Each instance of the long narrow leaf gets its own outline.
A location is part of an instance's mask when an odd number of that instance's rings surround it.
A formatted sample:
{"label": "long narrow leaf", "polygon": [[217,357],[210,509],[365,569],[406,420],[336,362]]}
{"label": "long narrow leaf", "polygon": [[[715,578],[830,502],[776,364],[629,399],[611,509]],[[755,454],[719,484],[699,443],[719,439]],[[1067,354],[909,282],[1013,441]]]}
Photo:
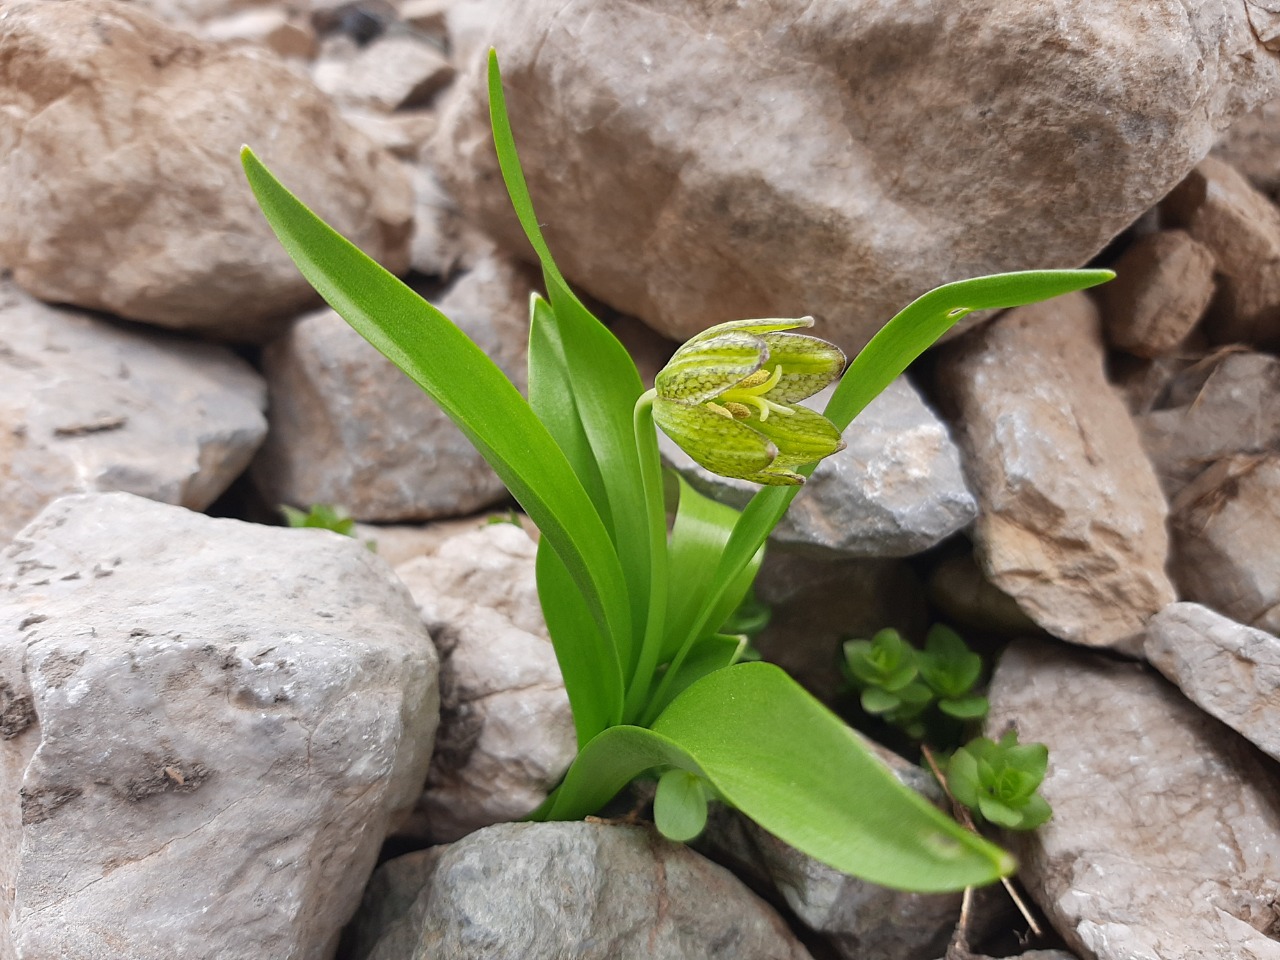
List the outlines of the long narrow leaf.
{"label": "long narrow leaf", "polygon": [[536,571],[539,598],[570,701],[579,747],[583,747],[602,730],[621,721],[624,697],[623,674],[616,650],[600,631],[578,589],[558,555],[544,537],[537,550]]}
{"label": "long narrow leaf", "polygon": [[[642,636],[646,625],[651,571],[646,504],[632,429],[632,410],[643,389],[636,367],[624,347],[574,295],[559,270],[541,232],[518,157],[506,106],[496,52],[490,51],[488,75],[491,122],[500,169],[515,212],[542,266],[555,321],[543,331],[563,358],[562,372],[568,381],[562,389],[573,393],[581,426],[590,445],[566,451],[578,475],[600,475],[606,502],[595,499],[602,517],[607,518],[630,591],[633,638]],[[626,643],[620,651],[629,674],[634,660],[633,643]],[[552,427],[553,436],[575,427]],[[588,493],[596,493],[588,483]]]}
{"label": "long narrow leaf", "polygon": [[251,187],[274,232],[308,281],[362,336],[420,385],[472,442],[519,501],[560,556],[602,631],[609,637],[627,637],[631,627],[628,594],[618,556],[599,515],[558,445],[501,370],[451,321],[326,224],[292,195],[246,147],[241,159]]}

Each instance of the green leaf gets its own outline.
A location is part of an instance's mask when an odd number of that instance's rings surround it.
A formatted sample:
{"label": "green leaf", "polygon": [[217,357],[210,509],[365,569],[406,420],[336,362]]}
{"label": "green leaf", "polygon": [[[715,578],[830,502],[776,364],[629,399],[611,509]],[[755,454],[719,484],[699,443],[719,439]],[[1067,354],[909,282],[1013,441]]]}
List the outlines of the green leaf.
{"label": "green leaf", "polygon": [[242,163],[257,200],[278,238],[310,283],[360,334],[420,385],[482,454],[560,556],[602,632],[617,643],[624,643],[631,630],[628,591],[619,559],[602,520],[557,443],[501,370],[460,330],[442,314],[329,227],[284,188],[246,146],[242,151]]}
{"label": "green leaf", "polygon": [[938,708],[944,713],[952,717],[963,720],[981,719],[989,712],[989,704],[986,697],[977,696],[959,699],[943,699],[938,702]]}
{"label": "green leaf", "polygon": [[662,774],[658,782],[654,800],[655,825],[664,836],[676,842],[687,842],[698,836],[705,827],[707,819],[707,802],[700,777],[683,769],[671,769]]}
{"label": "green leaf", "polygon": [[952,699],[963,698],[970,690],[979,677],[982,667],[981,657],[970,650],[961,637],[954,631],[938,623],[931,627],[927,635],[925,649],[918,657],[921,677],[942,697]]}
{"label": "green leaf", "polygon": [[663,684],[647,706],[646,716],[650,714],[656,717],[677,696],[705,675],[732,665],[742,659],[746,646],[745,636],[714,634],[698,640],[679,664],[668,666],[669,681]]}
{"label": "green leaf", "polygon": [[869,714],[876,715],[883,714],[902,706],[902,700],[893,693],[875,686],[864,689],[861,695],[860,702],[863,710]]}
{"label": "green leaf", "polygon": [[545,538],[539,542],[536,558],[536,576],[540,603],[561,671],[571,707],[580,749],[602,730],[621,721],[623,709],[623,675],[615,649],[601,633],[580,592],[559,557]]}
{"label": "green leaf", "polygon": [[1035,829],[1047,822],[1052,816],[1052,809],[1046,800],[1038,794],[1033,794],[1020,811],[1021,816],[1020,821],[1013,829],[1030,830]]}
{"label": "green leaf", "polygon": [[1010,828],[1016,828],[1022,821],[1021,812],[988,796],[981,796],[979,800],[979,810],[985,819],[999,826]]}
{"label": "green leaf", "polygon": [[1014,868],[1011,856],[965,830],[897,780],[849,728],[771,663],[745,663],[708,675],[674,701],[653,726],[653,732],[684,749],[719,794],[770,833],[838,870],[892,887],[922,891],[944,891],[989,882]]}
{"label": "green leaf", "polygon": [[[1023,271],[977,278],[937,287],[914,301],[892,318],[851,362],[823,413],[841,431],[927,348],[967,314],[975,310],[1009,308],[1042,301],[1069,292],[1088,288],[1115,278],[1113,272],[1107,270]],[[746,506],[720,560],[711,588],[712,602],[765,541],[801,487],[763,487]],[[801,467],[798,472],[808,477],[813,467]]]}

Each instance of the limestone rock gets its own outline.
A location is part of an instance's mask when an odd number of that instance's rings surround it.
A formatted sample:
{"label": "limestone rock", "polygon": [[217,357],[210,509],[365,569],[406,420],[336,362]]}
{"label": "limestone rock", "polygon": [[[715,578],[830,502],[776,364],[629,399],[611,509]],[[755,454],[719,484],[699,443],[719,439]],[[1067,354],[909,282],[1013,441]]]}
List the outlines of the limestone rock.
{"label": "limestone rock", "polygon": [[1275,548],[1280,539],[1280,453],[1244,455],[1221,460],[1188,485],[1172,503],[1170,524],[1174,546],[1171,570],[1184,599],[1201,603],[1241,623],[1280,634],[1280,553]]}
{"label": "limestone rock", "polygon": [[123,328],[88,314],[45,306],[3,281],[0,290],[0,540],[4,542],[53,499],[65,493],[120,490],[202,511],[243,471],[266,432],[266,390],[262,379],[243,361],[219,346],[181,341],[167,335]]}
{"label": "limestone rock", "polygon": [[[466,438],[422,390],[330,310],[308,315],[264,351],[264,367],[269,385],[272,413],[268,435],[253,468],[255,479],[269,501],[294,504],[337,503],[361,521],[409,521],[469,514],[505,497],[505,487]],[[520,385],[524,382],[528,297],[532,283],[522,268],[507,260],[490,258],[462,277],[436,304]]]}
{"label": "limestone rock", "polygon": [[1213,294],[1214,257],[1208,248],[1194,240],[1184,231],[1170,230],[1150,234],[1137,240],[1114,265],[1117,278],[1102,288],[1104,318],[1108,337],[1117,347],[1142,357],[1154,357],[1172,352],[1188,337],[1207,307]]}
{"label": "limestone rock", "polygon": [[271,50],[280,56],[305,60],[315,57],[318,43],[314,31],[309,23],[278,7],[260,7],[240,11],[202,25],[199,32],[206,39],[221,42],[257,44]]}
{"label": "limestone rock", "polygon": [[1135,418],[1144,445],[1167,497],[1174,498],[1194,479],[1218,461],[1234,455],[1280,451],[1280,359],[1271,355],[1232,349],[1215,354],[1167,379],[1154,409]]}
{"label": "limestone rock", "polygon": [[263,341],[278,333],[282,321],[316,298],[272,234],[238,168],[238,149],[247,142],[287,185],[341,232],[396,272],[407,268],[413,202],[408,178],[398,165],[342,121],[326,97],[269,53],[201,41],[161,24],[129,4],[106,0],[20,1],[8,4],[0,28],[0,184],[0,258],[21,286],[42,299],[102,310],[131,319],[230,340]]}
{"label": "limestone rock", "polygon": [[809,956],[775,913],[728,872],[683,846],[665,841],[647,828],[580,822],[511,824],[489,827],[453,844],[403,856],[384,864],[374,876],[355,926],[353,960],[550,960],[571,956],[578,960],[699,960],[753,958],[808,960]]}
{"label": "limestone rock", "polygon": [[389,31],[361,48],[350,41],[326,45],[326,53],[313,65],[313,78],[323,91],[342,103],[387,111],[424,105],[453,79],[454,67],[435,45],[410,34]]}
{"label": "limestone rock", "polygon": [[578,750],[572,716],[561,673],[541,613],[534,572],[535,544],[523,530],[510,523],[499,523],[462,533],[441,544],[433,556],[411,560],[397,568],[441,652],[442,717],[436,750],[417,814],[406,830],[431,842],[450,842],[489,824],[522,818],[538,806],[559,781]]}
{"label": "limestone rock", "polygon": [[[845,433],[846,449],[821,461],[810,480],[770,537],[774,542],[813,550],[834,557],[902,557],[922,552],[968,525],[977,515],[977,504],[966,486],[959,453],[946,426],[905,378],[899,378],[867,407]],[[664,435],[659,436],[664,460],[704,494],[741,509],[760,488],[757,484],[716,475],[697,464]],[[830,388],[814,397],[811,406],[820,411],[830,396]]]}
{"label": "limestone rock", "polygon": [[340,928],[356,907],[385,835],[418,795],[437,723],[436,654],[408,596],[386,566],[355,541],[324,531],[279,529],[208,517],[120,493],[66,497],[49,507],[0,554],[0,666],[10,721],[0,744],[0,889],[0,955],[7,957],[128,957],[132,960],[245,957],[331,958]]}
{"label": "limestone rock", "polygon": [[[852,352],[908,301],[941,282],[1000,270],[1081,265],[1185,176],[1235,116],[1280,92],[1280,65],[1259,44],[1241,4],[1157,1],[1139,6],[1059,2],[936,4],[792,0],[764,5],[692,6],[678,0],[511,0],[491,17],[483,41],[455,49],[500,50],[514,129],[535,204],[565,275],[608,304],[682,340],[714,323],[745,317],[818,315],[828,319],[833,339]],[[463,60],[438,143],[449,186],[462,205],[512,250],[525,249],[499,182],[490,140],[482,55]]]}
{"label": "limestone rock", "polygon": [[1022,742],[1045,742],[1049,748],[1049,773],[1041,789],[1055,816],[1037,831],[1016,836],[1021,865],[1019,876],[1074,952],[1092,960],[1132,960],[1139,957],[1166,960],[1277,960],[1280,951],[1275,934],[1280,928],[1280,776],[1272,763],[1232,730],[1207,717],[1172,686],[1142,665],[1118,662],[1050,643],[1018,643],[1007,650],[993,678],[988,729],[997,733],[1014,723]]}
{"label": "limestone rock", "polygon": [[1065,640],[1137,653],[1144,620],[1176,598],[1164,570],[1168,547],[1165,500],[1124,404],[1106,380],[1097,312],[1085,294],[1075,294],[1010,312],[947,349],[938,371],[939,391],[954,404],[956,436],[964,455],[970,484],[982,507],[973,532],[978,558],[994,584],[1017,600],[1024,611],[1045,630]]}
{"label": "limestone rock", "polygon": [[1261,104],[1235,121],[1213,149],[1213,155],[1222,159],[1246,176],[1255,187],[1274,199],[1280,192],[1280,100],[1272,100]]}
{"label": "limestone rock", "polygon": [[1217,269],[1218,291],[1203,327],[1214,343],[1243,343],[1262,346],[1280,344],[1280,211],[1235,169],[1213,156],[1202,161],[1161,205],[1167,216],[1213,253]]}
{"label": "limestone rock", "polygon": [[1149,661],[1201,708],[1239,732],[1271,756],[1280,760],[1280,636],[1246,627],[1195,603],[1177,603],[1166,608],[1150,620],[1144,649]]}

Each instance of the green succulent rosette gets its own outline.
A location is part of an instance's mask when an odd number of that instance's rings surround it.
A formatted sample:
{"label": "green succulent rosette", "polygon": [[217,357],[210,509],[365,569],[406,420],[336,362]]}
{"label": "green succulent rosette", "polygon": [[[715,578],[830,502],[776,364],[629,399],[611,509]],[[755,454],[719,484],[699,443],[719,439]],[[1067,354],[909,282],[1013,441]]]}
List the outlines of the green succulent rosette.
{"label": "green succulent rosette", "polygon": [[795,468],[816,462],[844,448],[839,429],[824,416],[799,404],[839,378],[847,360],[839,347],[815,337],[785,331],[814,325],[813,317],[795,319],[760,319],[733,321],[709,328],[683,344],[656,377],[652,416],[665,433],[703,467],[716,474],[766,485],[800,485],[805,481]]}

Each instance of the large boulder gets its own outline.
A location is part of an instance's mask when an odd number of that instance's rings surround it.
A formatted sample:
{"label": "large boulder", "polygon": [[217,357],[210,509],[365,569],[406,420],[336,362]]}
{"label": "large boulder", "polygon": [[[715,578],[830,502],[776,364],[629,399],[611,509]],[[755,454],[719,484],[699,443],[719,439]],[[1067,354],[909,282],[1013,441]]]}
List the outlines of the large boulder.
{"label": "large boulder", "polygon": [[[507,0],[475,52],[494,46],[500,52],[514,130],[538,213],[565,274],[597,297],[681,339],[714,323],[746,316],[824,315],[843,348],[857,348],[902,305],[935,284],[991,271],[1080,265],[1177,183],[1204,156],[1233,117],[1280,92],[1280,65],[1252,31],[1243,3],[1157,0],[1140,4],[1065,2],[898,3],[885,0],[781,0],[766,4],[691,4],[677,0]],[[502,192],[490,137],[482,56],[474,56],[461,70],[437,146],[446,178],[458,200],[515,249],[527,250]]]}
{"label": "large boulder", "polygon": [[341,927],[356,907],[384,838],[417,798],[428,765],[438,716],[437,655],[407,593],[385,565],[360,543],[326,531],[288,530],[207,517],[122,493],[70,496],[50,505],[0,556],[0,888],[0,958],[193,958],[270,957],[328,960]]}
{"label": "large boulder", "polygon": [[395,271],[407,268],[413,202],[409,178],[400,165],[340,118],[336,109],[318,89],[267,52],[208,43],[166,26],[131,5],[108,0],[26,1],[7,4],[0,25],[0,263],[13,270],[16,282],[40,298],[111,312],[130,319],[232,340],[262,341],[279,331],[278,322],[316,298],[273,236],[239,169],[238,149],[247,142],[299,196],[339,230]]}

